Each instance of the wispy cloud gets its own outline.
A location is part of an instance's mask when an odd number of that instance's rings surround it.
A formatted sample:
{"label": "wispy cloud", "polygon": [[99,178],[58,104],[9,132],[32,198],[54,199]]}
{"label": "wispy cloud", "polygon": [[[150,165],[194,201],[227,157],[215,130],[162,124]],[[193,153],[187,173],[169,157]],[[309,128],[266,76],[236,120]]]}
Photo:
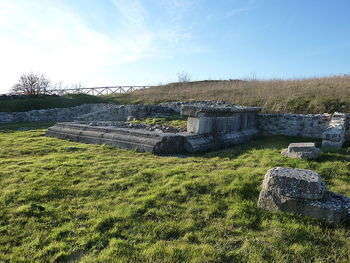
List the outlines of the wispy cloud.
{"label": "wispy cloud", "polygon": [[252,10],[256,9],[256,7],[249,7],[245,8],[237,8],[229,10],[225,15],[226,18],[228,18],[238,15],[238,14],[247,13]]}
{"label": "wispy cloud", "polygon": [[[63,79],[69,82],[75,82],[89,78],[91,84],[95,82],[90,75],[95,75],[103,68],[119,65],[138,60],[146,56],[151,48],[152,34],[141,29],[133,34],[129,30],[128,34],[113,36],[92,30],[78,15],[56,1],[38,0],[24,1],[2,0],[0,6],[0,42],[2,46],[0,53],[1,60],[0,65],[0,72],[7,78],[2,80],[3,87],[8,89],[19,72],[34,71],[46,72],[53,78],[59,80]],[[137,27],[143,27],[142,16],[135,15],[131,17],[124,14],[122,19],[129,18],[128,23],[132,23]]]}
{"label": "wispy cloud", "polygon": [[192,11],[196,2],[192,0],[159,0],[155,6],[157,6],[162,10],[162,14],[156,17],[150,15],[140,0],[111,0],[122,17],[124,21],[125,31],[129,32],[134,32],[135,37],[140,35],[144,36],[148,36],[150,43],[148,55],[162,57],[172,57],[171,53],[176,53],[173,51],[192,51],[196,52],[203,49],[197,46],[188,44],[193,38],[192,27],[184,22],[187,15]]}
{"label": "wispy cloud", "polygon": [[48,76],[57,81],[62,80],[66,82],[81,82],[90,85],[97,85],[104,84],[103,81],[112,83],[113,79],[111,76],[116,68],[149,57],[171,57],[176,49],[190,50],[197,51],[201,49],[195,45],[188,44],[192,37],[191,27],[185,27],[182,20],[184,15],[192,6],[195,1],[175,0],[160,0],[159,4],[171,19],[171,23],[165,23],[164,19],[155,23],[141,0],[108,0],[115,8],[115,21],[110,21],[111,27],[115,27],[115,31],[102,32],[92,28],[86,20],[63,1],[41,0],[0,0],[0,41],[1,45],[0,54],[0,70],[2,77],[2,85],[0,89],[0,93],[7,91],[17,78],[20,73],[30,71],[46,72]]}

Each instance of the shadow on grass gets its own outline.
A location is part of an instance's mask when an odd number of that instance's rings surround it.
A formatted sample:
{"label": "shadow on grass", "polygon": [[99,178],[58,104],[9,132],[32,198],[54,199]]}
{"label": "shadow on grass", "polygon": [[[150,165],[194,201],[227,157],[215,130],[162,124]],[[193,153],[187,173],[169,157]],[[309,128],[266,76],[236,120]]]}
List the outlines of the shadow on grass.
{"label": "shadow on grass", "polygon": [[0,125],[0,133],[9,133],[23,131],[35,130],[42,129],[46,129],[54,125],[54,122],[39,122],[21,122],[21,123],[1,124]]}
{"label": "shadow on grass", "polygon": [[211,158],[215,157],[224,158],[234,159],[238,156],[244,154],[253,150],[276,150],[280,151],[285,148],[287,148],[290,143],[300,142],[311,141],[318,143],[320,141],[313,139],[307,139],[298,137],[294,137],[282,136],[274,135],[276,136],[261,136],[256,139],[244,144],[238,145],[233,146],[225,149],[214,151],[202,154],[194,154],[190,156],[196,157],[200,156],[204,158]]}
{"label": "shadow on grass", "polygon": [[341,162],[349,162],[350,160],[350,148],[346,148],[348,149],[342,149],[335,152],[323,152],[319,159],[315,160],[318,162],[323,162],[327,161],[334,162],[336,161]]}

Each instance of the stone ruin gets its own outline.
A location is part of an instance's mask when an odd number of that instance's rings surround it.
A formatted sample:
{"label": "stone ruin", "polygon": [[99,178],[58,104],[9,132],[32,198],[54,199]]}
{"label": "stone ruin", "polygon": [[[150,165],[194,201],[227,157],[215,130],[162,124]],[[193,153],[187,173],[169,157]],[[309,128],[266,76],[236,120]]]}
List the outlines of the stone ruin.
{"label": "stone ruin", "polygon": [[[125,113],[125,108],[122,115],[120,108],[87,114],[78,118],[76,122],[58,123],[48,129],[47,136],[50,136],[80,142],[99,144],[105,144],[127,149],[133,149],[138,151],[151,152],[155,154],[169,154],[192,153],[202,152],[224,148],[237,144],[249,141],[258,134],[257,121],[257,113],[262,109],[255,107],[245,107],[226,104],[218,104],[197,103],[197,104],[181,105],[181,115],[188,116],[187,127],[187,131],[176,130],[165,127],[158,129],[153,129],[144,125],[139,126],[131,124],[126,124],[125,120],[136,117],[144,117],[150,115],[145,113],[145,109],[141,113],[137,110]],[[172,109],[164,106],[163,113],[177,113]],[[92,121],[98,119],[106,119],[107,116],[108,121]],[[148,109],[152,106],[144,106]],[[160,108],[158,107],[158,112],[161,112]]]}
{"label": "stone ruin", "polygon": [[310,142],[306,143],[291,143],[288,147],[287,149],[282,150],[281,154],[288,157],[302,159],[306,159],[311,160],[316,159],[320,156],[321,152],[321,150],[317,148],[316,149],[315,143],[311,143]]}
{"label": "stone ruin", "polygon": [[[42,110],[20,113],[0,113],[0,123],[4,123],[20,121],[63,121],[49,128],[46,135],[53,137],[80,142],[98,144],[105,144],[126,149],[130,149],[162,155],[204,152],[228,147],[249,141],[258,135],[282,135],[321,139],[323,147],[341,148],[346,141],[350,141],[350,115],[341,113],[308,115],[296,114],[260,114],[261,107],[244,107],[221,102],[203,101],[201,102],[172,102],[155,105],[115,105],[101,104],[83,105],[71,108]],[[318,174],[310,170],[296,169],[278,167],[270,170],[265,176],[259,197],[258,206],[265,209],[273,211],[277,210],[294,213],[324,220],[330,223],[339,223],[350,220],[350,198],[328,191],[324,183]],[[152,125],[131,123],[127,120],[141,119],[149,117],[166,117],[178,114],[188,117],[187,124],[187,129],[183,129],[161,125]],[[292,143],[281,154],[294,158],[315,159],[320,155],[320,149],[316,148],[315,143]]]}
{"label": "stone ruin", "polygon": [[[128,120],[139,119],[150,117],[157,117],[170,116],[176,114],[180,114],[183,107],[190,106],[217,108],[232,108],[238,112],[227,113],[220,109],[213,117],[213,112],[204,114],[202,109],[201,115],[194,116],[189,111],[189,129],[195,128],[195,124],[198,120],[199,130],[190,130],[186,133],[196,134],[196,132],[201,133],[204,126],[211,122],[213,126],[213,137],[218,138],[219,143],[223,138],[216,137],[217,122],[213,123],[212,117],[223,120],[226,118],[226,122],[235,121],[237,126],[237,120],[235,120],[235,116],[239,115],[239,109],[248,109],[251,107],[242,107],[221,101],[191,101],[189,102],[170,102],[153,105],[125,105],[105,104],[101,103],[97,104],[85,104],[78,106],[67,108],[61,108],[34,110],[25,112],[0,112],[0,124],[22,122],[66,122],[84,125],[89,125],[95,123],[93,126],[113,126],[121,128],[134,128],[142,129],[142,127],[136,127],[130,124],[121,123]],[[322,140],[322,147],[338,149],[346,143],[350,141],[350,114],[343,113],[325,114],[262,114],[258,112],[255,114],[255,126],[260,135],[281,135],[308,138]],[[154,126],[144,128],[149,131],[160,130],[177,134],[187,130],[175,130],[174,127],[158,127]],[[208,146],[208,150],[214,147]],[[225,123],[226,127],[230,127]]]}
{"label": "stone ruin", "polygon": [[341,195],[327,190],[326,186],[319,174],[311,170],[276,167],[268,171],[264,179],[258,202],[258,206],[269,211],[283,211],[311,217],[325,221],[329,223],[337,223],[348,222],[350,219],[350,198]]}
{"label": "stone ruin", "polygon": [[322,146],[324,147],[341,148],[343,145],[345,141],[347,124],[346,125],[347,119],[347,115],[343,113],[339,113],[338,112],[334,113],[328,127],[327,128],[324,132],[322,138],[323,136]]}
{"label": "stone ruin", "polygon": [[[246,107],[229,104],[221,101],[198,101],[196,102],[171,102],[154,105],[118,105],[102,104],[84,105],[71,108],[42,110],[22,113],[0,113],[0,122],[27,121],[58,121],[59,123],[49,129],[47,135],[64,139],[89,143],[104,144],[123,148],[162,154],[194,153],[215,150],[246,142],[258,135],[282,135],[302,137],[322,140],[322,147],[340,148],[346,141],[350,141],[350,115],[341,113],[308,115],[296,114],[260,114],[261,107]],[[173,127],[164,127],[160,125],[136,125],[127,121],[152,117],[167,117],[180,114],[188,117],[186,130]],[[283,155],[295,158],[313,159],[317,158],[320,152],[314,145],[292,145],[282,152]]]}

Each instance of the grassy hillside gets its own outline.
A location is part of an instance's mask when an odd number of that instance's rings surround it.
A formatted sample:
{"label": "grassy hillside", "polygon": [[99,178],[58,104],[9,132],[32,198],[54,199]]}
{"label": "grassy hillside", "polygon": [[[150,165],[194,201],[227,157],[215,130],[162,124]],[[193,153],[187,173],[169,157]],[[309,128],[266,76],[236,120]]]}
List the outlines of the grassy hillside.
{"label": "grassy hillside", "polygon": [[62,97],[54,96],[48,96],[30,97],[26,99],[20,98],[22,99],[0,100],[0,112],[21,112],[26,111],[43,109],[56,108],[71,107],[80,105],[86,103],[100,103],[107,102],[107,100],[101,97],[83,94],[69,94],[71,95],[60,96]]}
{"label": "grassy hillside", "polygon": [[350,148],[337,153],[327,153],[318,161],[308,161],[289,159],[280,155],[280,150],[298,139],[281,137],[268,137],[231,149],[186,158],[170,157],[159,157],[146,153],[139,153],[103,146],[82,144],[44,137],[45,129],[48,125],[22,124],[0,126],[0,262],[199,262],[350,262],[350,226],[330,226],[314,220],[288,214],[265,212],[256,206],[260,185],[267,170],[275,166],[283,166],[313,169],[320,173],[326,180],[331,190],[350,195]]}
{"label": "grassy hillside", "polygon": [[197,100],[223,100],[242,105],[261,106],[268,112],[314,113],[319,113],[339,111],[350,112],[350,76],[333,76],[335,77],[287,80],[257,80],[241,81],[237,80],[227,81],[205,81],[182,83],[175,83],[134,92],[130,94],[124,94],[113,97],[117,101],[139,103],[155,103],[168,101]]}
{"label": "grassy hillside", "polygon": [[304,79],[286,80],[254,80],[202,81],[183,83],[174,83],[170,84],[137,91],[127,94],[121,94],[109,96],[75,95],[68,95],[61,97],[47,97],[0,101],[0,112],[5,111],[11,112],[18,111],[26,111],[36,109],[43,109],[61,107],[68,107],[80,105],[86,103],[95,103],[136,104],[142,103],[146,104],[170,101],[213,100],[222,100],[241,105],[264,107],[265,112],[304,113],[322,113],[327,112],[331,113],[335,111],[346,112],[350,112],[350,76],[333,76],[335,77]]}

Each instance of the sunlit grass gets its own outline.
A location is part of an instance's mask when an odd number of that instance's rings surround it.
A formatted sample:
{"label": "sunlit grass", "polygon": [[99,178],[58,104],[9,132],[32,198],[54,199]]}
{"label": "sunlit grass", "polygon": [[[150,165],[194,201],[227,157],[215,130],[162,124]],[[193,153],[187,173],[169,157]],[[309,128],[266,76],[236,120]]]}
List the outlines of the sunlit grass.
{"label": "sunlit grass", "polygon": [[306,218],[287,214],[266,212],[256,207],[261,181],[267,170],[275,166],[283,166],[313,169],[320,173],[326,180],[331,190],[350,195],[350,159],[349,148],[337,153],[325,153],[319,161],[305,161],[285,158],[279,152],[291,142],[300,141],[294,138],[278,137],[267,137],[231,149],[183,158],[173,157],[162,157],[104,146],[75,143],[43,136],[49,124],[21,124],[0,127],[0,261],[11,262],[219,262],[350,262],[350,226],[332,226]]}

